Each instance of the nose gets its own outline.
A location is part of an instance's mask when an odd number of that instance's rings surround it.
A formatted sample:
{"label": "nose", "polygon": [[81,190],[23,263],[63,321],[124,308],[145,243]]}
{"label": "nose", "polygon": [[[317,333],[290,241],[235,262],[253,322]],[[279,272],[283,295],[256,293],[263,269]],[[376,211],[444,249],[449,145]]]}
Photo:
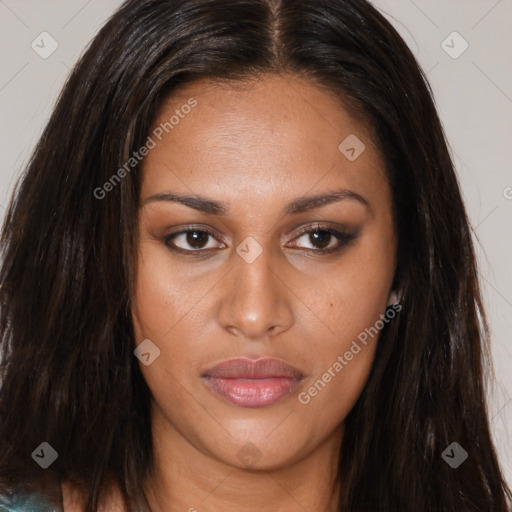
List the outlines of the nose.
{"label": "nose", "polygon": [[226,277],[217,312],[219,325],[233,335],[243,339],[254,341],[265,341],[268,337],[275,336],[291,328],[294,320],[292,305],[293,295],[284,275],[280,275],[278,263],[272,261],[271,252],[267,247],[254,261],[248,262],[238,255],[234,253],[234,268]]}

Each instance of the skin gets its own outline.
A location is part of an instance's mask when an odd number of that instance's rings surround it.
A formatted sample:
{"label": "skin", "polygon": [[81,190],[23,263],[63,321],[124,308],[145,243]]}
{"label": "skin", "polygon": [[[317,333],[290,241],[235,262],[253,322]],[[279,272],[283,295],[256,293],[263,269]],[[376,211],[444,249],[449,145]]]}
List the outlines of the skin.
{"label": "skin", "polygon": [[[168,511],[336,511],[338,502],[337,464],[344,422],[366,383],[374,357],[377,337],[372,340],[305,405],[298,400],[299,393],[307,391],[350,347],[364,329],[374,325],[394,298],[391,288],[396,264],[396,238],[391,211],[391,192],[386,179],[384,163],[369,126],[352,116],[336,96],[298,77],[284,75],[228,86],[205,81],[187,85],[164,104],[154,127],[165,121],[192,97],[199,103],[148,154],[143,162],[139,235],[138,268],[132,314],[137,344],[148,338],[162,351],[152,365],[140,367],[153,396],[152,423],[156,466],[146,491],[153,512]],[[200,377],[205,369],[227,358],[240,357],[276,357],[298,368],[306,376],[294,393],[271,405],[251,409],[230,404],[207,388]],[[368,204],[348,198],[297,214],[283,214],[284,205],[296,199],[345,188],[363,197]],[[203,213],[175,201],[146,201],[161,192],[197,195],[224,202],[229,214],[222,216]],[[338,252],[321,255],[321,244],[299,228],[314,228],[317,223],[358,235]],[[192,251],[208,247],[201,257],[173,252],[164,237],[192,226],[212,231],[216,237],[205,236],[197,242],[183,234],[173,241],[180,249]],[[337,147],[351,133],[365,143],[365,149],[355,161],[349,161]],[[235,250],[249,236],[262,247],[260,256],[249,264]],[[253,465],[237,455],[248,442]],[[324,233],[328,248],[339,246],[337,239]],[[113,502],[106,510],[119,510]]]}

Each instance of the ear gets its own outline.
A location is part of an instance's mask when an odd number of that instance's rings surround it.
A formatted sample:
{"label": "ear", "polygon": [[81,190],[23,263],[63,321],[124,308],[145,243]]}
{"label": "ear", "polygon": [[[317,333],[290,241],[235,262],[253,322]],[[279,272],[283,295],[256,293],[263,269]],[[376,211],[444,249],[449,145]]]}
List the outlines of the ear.
{"label": "ear", "polygon": [[391,306],[391,305],[399,302],[400,298],[398,293],[394,290],[392,290],[389,295],[387,306]]}

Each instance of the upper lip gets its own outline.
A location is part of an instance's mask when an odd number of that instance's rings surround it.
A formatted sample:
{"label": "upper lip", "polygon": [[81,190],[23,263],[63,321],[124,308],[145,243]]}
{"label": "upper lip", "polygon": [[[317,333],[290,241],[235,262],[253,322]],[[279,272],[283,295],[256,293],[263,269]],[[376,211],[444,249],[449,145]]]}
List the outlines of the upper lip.
{"label": "upper lip", "polygon": [[302,379],[304,376],[299,370],[281,360],[273,358],[263,358],[256,360],[245,358],[234,358],[222,362],[206,370],[202,375],[203,377],[220,378],[236,378],[257,379],[285,377],[298,379]]}

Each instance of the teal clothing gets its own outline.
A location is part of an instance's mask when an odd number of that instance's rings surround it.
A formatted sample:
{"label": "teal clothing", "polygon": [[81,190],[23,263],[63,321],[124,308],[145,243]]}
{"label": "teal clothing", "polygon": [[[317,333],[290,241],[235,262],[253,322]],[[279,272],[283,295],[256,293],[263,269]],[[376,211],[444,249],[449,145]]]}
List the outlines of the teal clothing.
{"label": "teal clothing", "polygon": [[7,493],[0,493],[0,512],[63,512],[63,505],[61,489],[59,480],[51,475],[47,475],[47,477],[38,484],[21,484]]}

